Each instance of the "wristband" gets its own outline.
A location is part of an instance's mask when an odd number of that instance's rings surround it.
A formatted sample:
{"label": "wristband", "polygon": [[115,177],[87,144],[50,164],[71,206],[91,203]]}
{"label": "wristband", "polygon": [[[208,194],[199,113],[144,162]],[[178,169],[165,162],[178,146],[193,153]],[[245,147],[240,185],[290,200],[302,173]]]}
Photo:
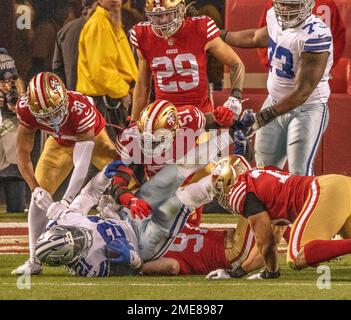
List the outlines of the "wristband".
{"label": "wristband", "polygon": [[266,125],[270,122],[277,118],[277,113],[275,109],[271,107],[269,107],[265,109],[256,114],[256,118],[260,128]]}

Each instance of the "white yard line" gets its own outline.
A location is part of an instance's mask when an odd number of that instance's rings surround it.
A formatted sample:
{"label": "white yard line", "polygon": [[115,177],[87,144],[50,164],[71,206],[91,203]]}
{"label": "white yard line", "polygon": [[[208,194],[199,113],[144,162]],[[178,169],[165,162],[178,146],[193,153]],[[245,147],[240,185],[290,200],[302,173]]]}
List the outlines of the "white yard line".
{"label": "white yard line", "polygon": [[[270,283],[260,280],[253,280],[245,282],[235,282],[231,280],[205,280],[204,278],[204,282],[189,282],[176,284],[172,284],[143,283],[134,283],[122,284],[128,286],[134,286],[167,287],[190,287],[194,286],[199,285],[203,286],[206,281],[208,286],[217,285],[224,286],[241,286],[245,285],[252,286],[270,286],[274,287],[281,286],[279,287],[290,286],[316,286],[316,282],[294,282]],[[39,283],[32,282],[30,286],[88,286],[115,287],[118,282],[104,283],[59,283],[55,282]],[[341,286],[350,287],[351,283],[348,282],[344,283],[334,283],[332,282],[331,286]],[[10,283],[6,282],[0,282],[1,285],[16,285],[16,280]],[[232,281],[231,283],[227,281]]]}
{"label": "white yard line", "polygon": [[0,229],[3,228],[27,228],[28,226],[29,225],[25,222],[14,223],[12,222],[8,222],[4,223],[0,223]]}

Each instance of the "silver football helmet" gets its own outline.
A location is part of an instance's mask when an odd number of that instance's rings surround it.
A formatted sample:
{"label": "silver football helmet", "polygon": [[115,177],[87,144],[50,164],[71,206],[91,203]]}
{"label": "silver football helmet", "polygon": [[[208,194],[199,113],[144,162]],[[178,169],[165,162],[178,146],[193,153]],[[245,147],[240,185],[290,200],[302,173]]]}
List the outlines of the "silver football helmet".
{"label": "silver football helmet", "polygon": [[36,246],[36,254],[39,260],[44,264],[50,266],[59,266],[64,265],[66,266],[76,262],[79,258],[85,258],[92,244],[92,232],[86,228],[73,226],[53,226],[44,232],[37,241]]}
{"label": "silver football helmet", "polygon": [[315,2],[314,0],[273,0],[273,4],[277,20],[280,25],[284,29],[297,27],[299,25],[303,22],[311,15]]}

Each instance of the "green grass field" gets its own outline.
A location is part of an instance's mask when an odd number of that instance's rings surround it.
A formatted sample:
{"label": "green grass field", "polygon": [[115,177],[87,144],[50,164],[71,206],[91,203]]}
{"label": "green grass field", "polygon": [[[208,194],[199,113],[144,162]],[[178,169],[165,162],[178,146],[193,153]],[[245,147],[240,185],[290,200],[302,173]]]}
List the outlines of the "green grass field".
{"label": "green grass field", "polygon": [[317,280],[320,274],[314,269],[298,272],[287,270],[282,257],[281,265],[282,277],[277,280],[239,280],[235,279],[225,280],[205,280],[203,276],[161,277],[144,277],[94,278],[82,278],[69,276],[63,268],[46,268],[43,275],[31,276],[31,289],[18,289],[17,284],[18,278],[10,275],[11,270],[26,259],[25,255],[1,255],[0,260],[0,299],[107,299],[130,300],[148,299],[163,300],[173,299],[188,300],[204,300],[273,299],[351,299],[351,256],[327,264],[331,269],[331,289],[317,289]]}
{"label": "green grass field", "polygon": [[[351,299],[351,255],[339,259],[326,264],[331,269],[331,289],[318,290],[317,281],[321,274],[317,274],[317,269],[311,269],[299,272],[288,270],[285,263],[285,255],[281,255],[281,277],[277,280],[239,280],[235,279],[225,280],[205,280],[205,276],[151,277],[89,278],[71,277],[63,268],[45,268],[43,275],[31,276],[31,289],[18,289],[17,285],[22,279],[10,275],[11,271],[27,259],[26,255],[16,254],[18,255],[0,255],[0,299],[31,299],[35,300],[46,299],[107,299],[130,300],[150,299],[161,300],[177,299],[182,300],[210,300],[267,299]],[[232,215],[218,214],[205,214],[203,223],[235,223],[236,219]],[[0,214],[0,222],[19,222],[26,221],[26,215],[20,214]]]}

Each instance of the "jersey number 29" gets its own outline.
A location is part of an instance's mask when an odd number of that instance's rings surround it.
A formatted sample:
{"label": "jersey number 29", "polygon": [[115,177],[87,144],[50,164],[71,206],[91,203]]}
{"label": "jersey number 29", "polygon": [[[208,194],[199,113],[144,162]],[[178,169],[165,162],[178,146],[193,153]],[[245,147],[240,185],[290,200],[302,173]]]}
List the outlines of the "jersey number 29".
{"label": "jersey number 29", "polygon": [[[159,57],[154,58],[152,62],[152,68],[157,69],[163,65],[165,70],[158,70],[156,73],[157,80],[157,84],[161,91],[168,92],[176,92],[181,90],[186,91],[195,88],[199,85],[199,69],[197,61],[195,56],[190,53],[185,54],[180,54],[175,57],[173,61],[167,56]],[[173,78],[175,74],[179,75],[183,77],[190,77],[193,79],[189,82],[185,81],[169,81],[167,84],[167,79]]]}

